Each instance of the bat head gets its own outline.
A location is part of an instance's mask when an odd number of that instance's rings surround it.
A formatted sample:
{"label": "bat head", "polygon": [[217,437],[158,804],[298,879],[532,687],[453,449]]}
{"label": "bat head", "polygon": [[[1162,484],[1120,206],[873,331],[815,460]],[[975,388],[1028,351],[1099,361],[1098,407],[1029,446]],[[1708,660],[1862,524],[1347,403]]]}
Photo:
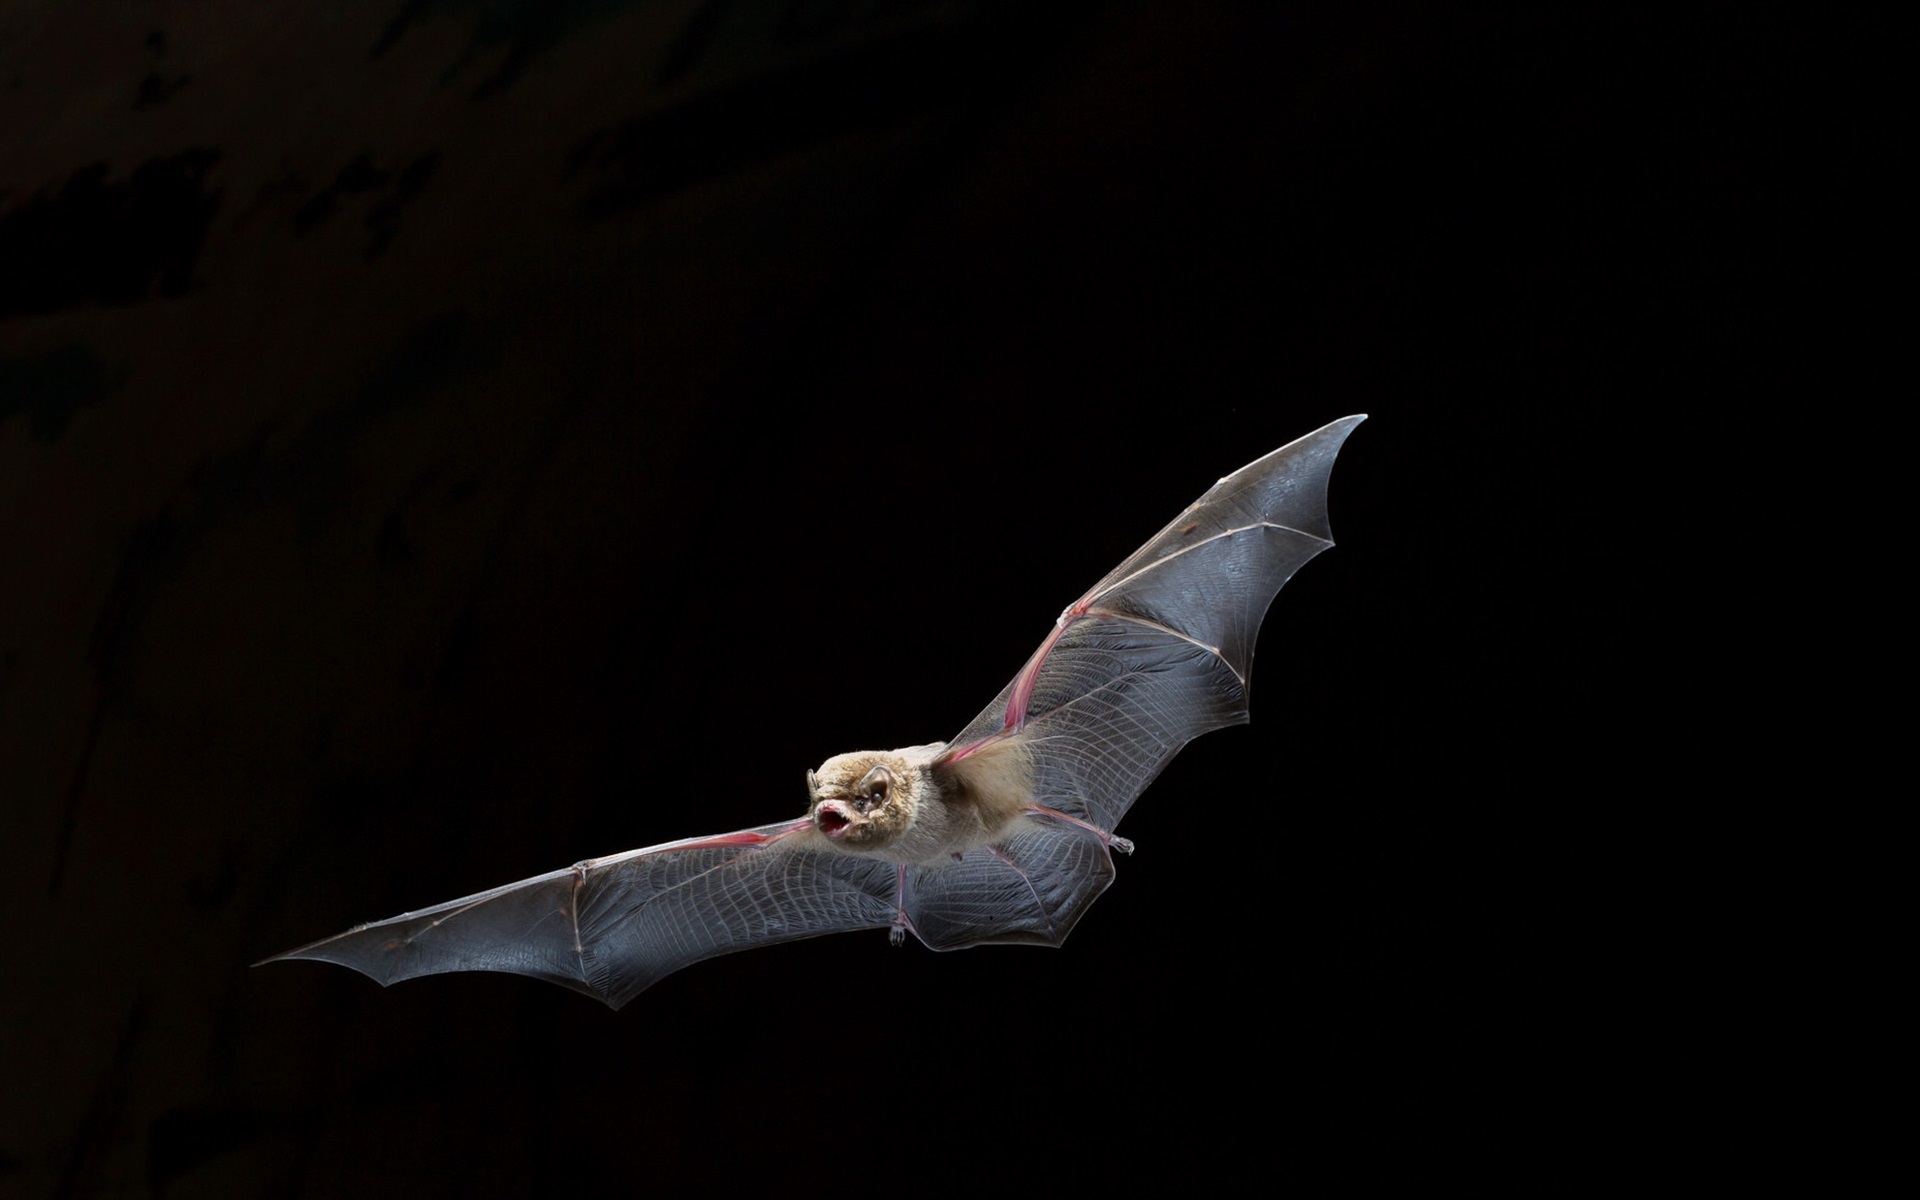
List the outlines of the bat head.
{"label": "bat head", "polygon": [[829,757],[817,770],[808,772],[809,816],[815,828],[837,846],[852,852],[878,852],[908,841],[921,813],[932,801],[936,785],[929,769],[933,747],[916,747],[893,751],[861,751]]}

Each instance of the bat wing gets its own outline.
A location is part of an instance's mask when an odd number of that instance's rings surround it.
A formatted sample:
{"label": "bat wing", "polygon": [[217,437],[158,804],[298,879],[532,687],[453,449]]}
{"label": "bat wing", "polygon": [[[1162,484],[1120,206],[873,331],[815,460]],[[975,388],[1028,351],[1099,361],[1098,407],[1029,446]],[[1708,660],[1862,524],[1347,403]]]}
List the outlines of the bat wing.
{"label": "bat wing", "polygon": [[423,975],[462,971],[500,971],[543,979],[591,995],[618,1009],[666,974],[703,959],[771,943],[894,924],[899,893],[896,867],[823,850],[808,821],[801,820],[655,846],[594,860],[356,929],[267,959],[313,959],[350,967],[385,985]]}
{"label": "bat wing", "polygon": [[[1069,819],[1029,822],[1023,829],[1046,831],[1038,840],[1025,834],[970,853],[957,870],[926,871],[909,895],[908,911],[924,941],[931,931],[951,931],[954,946],[987,941],[1057,942],[1112,878],[1106,842],[1135,799],[1188,740],[1208,731],[1248,720],[1248,689],[1257,631],[1275,595],[1301,566],[1333,544],[1326,504],[1331,469],[1342,444],[1364,415],[1340,419],[1228,475],[1062,613],[1050,635],[1006,688],[950,744],[949,759],[961,760],[1004,739],[1018,738],[1032,763],[1035,803]],[[974,927],[973,936],[948,915],[991,908],[988,898],[1017,900],[1027,898]]]}

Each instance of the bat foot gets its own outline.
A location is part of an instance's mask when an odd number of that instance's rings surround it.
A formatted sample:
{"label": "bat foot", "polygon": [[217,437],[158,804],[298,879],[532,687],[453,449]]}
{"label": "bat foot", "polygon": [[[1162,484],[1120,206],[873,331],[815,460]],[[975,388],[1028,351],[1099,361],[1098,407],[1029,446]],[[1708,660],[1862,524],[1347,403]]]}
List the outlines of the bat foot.
{"label": "bat foot", "polygon": [[907,873],[907,868],[904,863],[897,867],[897,887],[895,903],[896,913],[889,932],[890,945],[897,946],[903,945],[907,931],[913,926],[907,912],[905,892]]}
{"label": "bat foot", "polygon": [[1129,856],[1134,852],[1135,846],[1132,840],[1124,837],[1113,836],[1108,839],[1109,849]]}

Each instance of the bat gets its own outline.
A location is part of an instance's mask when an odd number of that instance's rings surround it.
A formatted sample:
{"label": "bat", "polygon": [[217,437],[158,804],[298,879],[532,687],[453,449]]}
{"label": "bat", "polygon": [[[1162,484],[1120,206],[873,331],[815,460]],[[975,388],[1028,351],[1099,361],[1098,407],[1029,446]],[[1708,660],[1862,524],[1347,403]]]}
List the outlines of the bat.
{"label": "bat", "polygon": [[1114,831],[1136,798],[1189,739],[1249,719],[1248,682],[1256,636],[1270,603],[1296,570],[1332,544],[1326,499],[1333,462],[1364,413],[1334,421],[1226,476],[1065,610],[1009,685],[949,742],[836,755],[808,772],[805,816],[733,832],[672,842],[600,858],[348,931],[264,960],[315,959],[352,968],[385,985],[418,976],[461,971],[504,971],[558,983],[620,1008],[670,972],[720,954],[843,931],[885,928],[896,945],[909,933],[936,951],[1000,942],[1058,946],[1114,876],[1113,854],[1134,848]]}

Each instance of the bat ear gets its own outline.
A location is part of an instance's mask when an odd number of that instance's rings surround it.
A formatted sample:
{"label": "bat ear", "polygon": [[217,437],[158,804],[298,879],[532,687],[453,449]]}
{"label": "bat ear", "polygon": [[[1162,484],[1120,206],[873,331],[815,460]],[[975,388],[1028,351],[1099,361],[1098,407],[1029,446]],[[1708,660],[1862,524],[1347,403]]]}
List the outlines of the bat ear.
{"label": "bat ear", "polygon": [[813,769],[806,770],[806,784],[809,797],[810,800],[817,797],[818,788],[816,775]]}
{"label": "bat ear", "polygon": [[894,782],[892,772],[885,765],[875,765],[863,778],[857,788],[854,802],[857,809],[862,812],[887,802]]}

